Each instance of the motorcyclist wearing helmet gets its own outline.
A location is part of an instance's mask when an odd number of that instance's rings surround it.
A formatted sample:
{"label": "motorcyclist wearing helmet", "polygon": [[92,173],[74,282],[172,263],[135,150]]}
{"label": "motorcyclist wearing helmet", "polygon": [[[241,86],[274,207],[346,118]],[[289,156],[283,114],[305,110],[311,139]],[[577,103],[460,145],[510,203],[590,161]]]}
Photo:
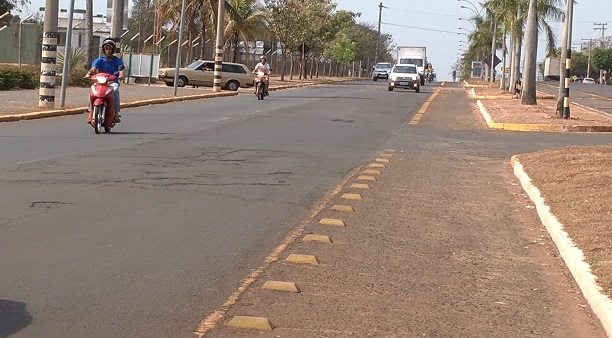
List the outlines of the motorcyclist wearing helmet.
{"label": "motorcyclist wearing helmet", "polygon": [[[110,84],[114,91],[114,102],[113,102],[115,114],[115,118],[114,122],[117,123],[121,122],[120,117],[120,101],[119,86],[120,80],[124,78],[124,71],[125,67],[121,58],[114,55],[116,48],[116,42],[109,37],[102,42],[101,49],[104,55],[94,60],[92,64],[92,68],[86,73],[85,77],[87,78],[91,75],[99,72],[111,74],[117,76],[117,80]],[[92,118],[92,111],[91,102],[89,105],[89,112],[88,123],[90,123]]]}
{"label": "motorcyclist wearing helmet", "polygon": [[252,72],[254,74],[258,74],[256,73],[261,72],[268,76],[268,81],[266,81],[264,91],[265,89],[265,95],[268,96],[269,78],[271,71],[272,70],[269,63],[267,63],[267,58],[263,54],[260,58],[260,62],[255,66]]}

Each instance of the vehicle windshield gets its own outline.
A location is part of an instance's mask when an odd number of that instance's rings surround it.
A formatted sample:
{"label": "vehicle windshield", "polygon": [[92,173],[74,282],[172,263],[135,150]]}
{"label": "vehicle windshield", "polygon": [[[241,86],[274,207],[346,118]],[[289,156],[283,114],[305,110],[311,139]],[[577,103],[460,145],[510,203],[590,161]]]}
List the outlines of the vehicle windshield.
{"label": "vehicle windshield", "polygon": [[200,60],[196,60],[198,61],[195,61],[188,65],[186,68],[192,69],[196,69],[205,61]]}
{"label": "vehicle windshield", "polygon": [[379,69],[390,69],[391,67],[392,66],[388,63],[380,63],[375,66],[375,67]]}
{"label": "vehicle windshield", "polygon": [[414,66],[396,66],[394,72],[399,73],[417,73],[416,67]]}
{"label": "vehicle windshield", "polygon": [[404,64],[413,64],[417,66],[418,67],[423,67],[423,61],[422,59],[414,58],[416,59],[410,58],[401,58],[399,61],[399,63]]}

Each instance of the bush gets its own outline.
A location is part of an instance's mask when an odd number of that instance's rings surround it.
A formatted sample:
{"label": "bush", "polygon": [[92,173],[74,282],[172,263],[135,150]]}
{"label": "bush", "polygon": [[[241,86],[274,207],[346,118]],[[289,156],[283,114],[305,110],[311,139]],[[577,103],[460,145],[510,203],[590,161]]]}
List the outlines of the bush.
{"label": "bush", "polygon": [[21,69],[15,66],[0,66],[0,90],[8,90],[16,88],[25,89],[34,89],[38,87],[39,83],[39,74],[36,68],[32,66],[24,67]]}

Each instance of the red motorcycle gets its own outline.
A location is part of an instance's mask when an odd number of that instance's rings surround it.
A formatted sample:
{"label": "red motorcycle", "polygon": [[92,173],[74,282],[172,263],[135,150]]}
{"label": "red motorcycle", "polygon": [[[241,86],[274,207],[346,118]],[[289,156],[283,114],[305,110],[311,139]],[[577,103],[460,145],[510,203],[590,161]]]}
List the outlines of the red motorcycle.
{"label": "red motorcycle", "polygon": [[114,120],[115,116],[114,105],[114,90],[111,83],[118,79],[116,76],[108,73],[100,73],[90,76],[90,79],[95,82],[90,88],[90,105],[92,109],[89,114],[88,120],[94,128],[96,134],[99,134],[103,128],[106,133],[110,132],[111,128],[115,125]]}

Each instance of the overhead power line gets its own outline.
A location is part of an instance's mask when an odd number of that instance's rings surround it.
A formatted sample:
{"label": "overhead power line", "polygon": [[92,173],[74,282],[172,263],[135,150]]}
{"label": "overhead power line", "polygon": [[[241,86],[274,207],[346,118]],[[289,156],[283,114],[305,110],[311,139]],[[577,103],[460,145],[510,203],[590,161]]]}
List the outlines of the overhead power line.
{"label": "overhead power line", "polygon": [[411,26],[397,24],[381,22],[381,24],[392,26],[396,26],[401,27],[416,29],[429,31],[447,33],[454,34],[458,34],[457,33],[456,31],[451,31],[441,30],[426,28]]}

